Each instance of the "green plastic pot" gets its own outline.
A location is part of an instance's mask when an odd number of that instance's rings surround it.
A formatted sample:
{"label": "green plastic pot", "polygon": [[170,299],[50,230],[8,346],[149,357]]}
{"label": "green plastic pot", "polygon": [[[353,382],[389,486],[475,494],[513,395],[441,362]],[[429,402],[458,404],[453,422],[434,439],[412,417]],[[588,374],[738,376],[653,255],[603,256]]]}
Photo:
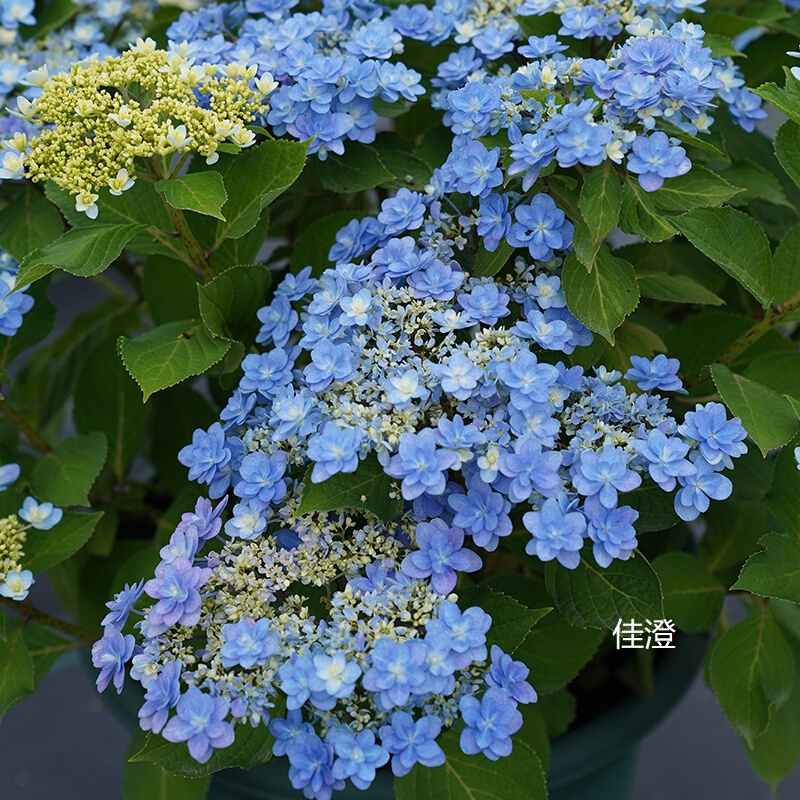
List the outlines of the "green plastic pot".
{"label": "green plastic pot", "polygon": [[[692,683],[699,669],[707,643],[704,636],[681,636],[675,640],[676,649],[666,651],[655,671],[653,695],[632,695],[605,714],[553,742],[548,777],[549,800],[629,800],[639,744],[677,705]],[[300,800],[303,794],[293,789],[288,779],[286,759],[278,759],[251,770],[229,770],[215,774],[207,800]],[[140,687],[130,682],[121,696],[107,691],[103,696],[113,713],[130,729],[135,726],[141,699]],[[392,800],[394,796],[392,774],[382,770],[369,790],[361,791],[348,784],[347,789],[334,795],[337,800]]]}

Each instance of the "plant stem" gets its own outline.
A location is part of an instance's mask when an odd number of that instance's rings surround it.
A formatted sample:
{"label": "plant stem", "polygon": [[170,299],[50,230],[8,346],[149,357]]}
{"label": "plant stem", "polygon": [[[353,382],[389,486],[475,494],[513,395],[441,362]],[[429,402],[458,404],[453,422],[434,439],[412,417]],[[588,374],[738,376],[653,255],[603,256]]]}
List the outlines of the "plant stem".
{"label": "plant stem", "polygon": [[184,214],[181,210],[174,208],[165,201],[165,205],[171,220],[195,267],[206,283],[214,279],[215,274],[202,247],[192,232]]}
{"label": "plant stem", "polygon": [[717,360],[720,363],[727,365],[748,349],[757,341],[777,326],[792,312],[800,308],[800,290],[782,303],[775,305],[765,314],[764,318],[749,329],[724,350]]}
{"label": "plant stem", "polygon": [[34,621],[53,629],[90,643],[95,641],[99,636],[100,632],[83,628],[51,615],[36,608],[26,601],[22,602],[15,601],[5,597],[0,596],[0,603],[15,611],[26,621]]}
{"label": "plant stem", "polygon": [[10,405],[5,399],[0,399],[0,411],[7,418],[23,433],[30,443],[43,452],[48,453],[52,452],[52,448],[37,430],[14,409]]}

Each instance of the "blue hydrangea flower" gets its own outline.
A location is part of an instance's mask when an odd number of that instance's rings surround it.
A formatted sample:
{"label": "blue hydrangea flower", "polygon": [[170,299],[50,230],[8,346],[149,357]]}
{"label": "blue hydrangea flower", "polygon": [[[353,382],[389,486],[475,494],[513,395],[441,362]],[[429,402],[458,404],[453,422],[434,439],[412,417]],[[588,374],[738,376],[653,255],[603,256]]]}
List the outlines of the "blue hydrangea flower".
{"label": "blue hydrangea flower", "polygon": [[356,661],[348,658],[343,652],[337,652],[330,655],[317,655],[313,657],[314,667],[316,678],[323,684],[325,692],[330,696],[339,699],[350,696],[355,689],[356,683],[361,674],[361,669]]}
{"label": "blue hydrangea flower", "polygon": [[122,690],[125,678],[125,665],[132,657],[136,646],[134,637],[130,634],[123,636],[119,631],[112,627],[106,627],[102,638],[93,644],[92,651],[92,657],[93,665],[100,670],[96,683],[98,691],[103,692],[111,681],[119,694]]}
{"label": "blue hydrangea flower", "polygon": [[167,721],[171,709],[175,707],[180,697],[181,661],[173,660],[164,665],[159,674],[148,683],[145,695],[145,701],[138,713],[141,730],[160,733]]}
{"label": "blue hydrangea flower", "polygon": [[304,790],[304,795],[319,800],[329,800],[333,789],[343,787],[344,783],[333,776],[332,771],[334,752],[332,746],[324,742],[313,733],[300,733],[292,738],[286,746],[286,753],[290,762],[289,775],[293,787],[298,790]]}
{"label": "blue hydrangea flower", "polygon": [[234,487],[234,493],[248,502],[251,508],[263,508],[284,498],[286,491],[286,485],[283,477],[286,470],[286,453],[281,450],[269,456],[259,450],[245,456],[241,463],[239,470],[241,478]]}
{"label": "blue hydrangea flower", "polygon": [[456,669],[465,669],[470,663],[484,661],[487,657],[486,634],[491,625],[491,617],[478,607],[470,607],[462,613],[458,606],[451,601],[447,600],[440,604],[437,617],[428,623],[426,637],[440,635],[448,640],[452,651],[451,656]]}
{"label": "blue hydrangea flower", "polygon": [[737,457],[747,452],[747,447],[744,443],[746,432],[738,418],[727,419],[725,408],[721,403],[712,402],[705,405],[696,405],[695,410],[686,413],[683,424],[678,427],[679,432],[688,438],[698,442],[700,453],[709,464],[731,467],[731,457]]}
{"label": "blue hydrangea flower", "polygon": [[665,133],[658,131],[648,136],[640,135],[633,141],[632,152],[628,157],[627,164],[628,169],[639,176],[639,183],[645,191],[652,192],[660,188],[666,178],[677,177],[686,173],[691,167],[691,163],[682,147],[671,144],[669,138]]}
{"label": "blue hydrangea flower", "polygon": [[247,669],[262,663],[270,656],[277,652],[279,645],[278,638],[272,630],[269,619],[263,618],[256,621],[249,617],[244,617],[238,622],[225,624],[222,629],[223,644],[220,650],[223,666],[229,668],[237,665]]}
{"label": "blue hydrangea flower", "polygon": [[384,235],[393,236],[403,232],[421,227],[425,211],[422,195],[405,188],[401,188],[394,197],[384,200],[381,206],[381,211],[378,215],[378,221],[383,227]]}
{"label": "blue hydrangea flower", "polygon": [[694,467],[686,457],[689,450],[688,444],[682,439],[678,437],[669,437],[660,430],[656,429],[648,432],[645,440],[637,439],[632,444],[638,455],[646,460],[649,476],[665,491],[672,491],[675,487],[677,477],[690,475],[694,473]]}
{"label": "blue hydrangea flower", "polygon": [[505,292],[500,291],[494,283],[475,286],[470,293],[458,295],[458,304],[463,308],[469,321],[489,326],[495,325],[499,319],[510,314],[508,307],[509,297]]}
{"label": "blue hydrangea flower", "polygon": [[386,401],[399,409],[408,407],[414,399],[424,399],[430,394],[422,382],[420,374],[416,370],[410,369],[398,375],[387,378],[384,384],[385,396]]}
{"label": "blue hydrangea flower", "polygon": [[144,579],[137,583],[130,585],[126,583],[122,591],[115,594],[114,599],[106,603],[109,613],[105,616],[101,622],[104,628],[109,626],[121,631],[126,623],[131,611],[144,592]]}
{"label": "blue hydrangea flower", "polygon": [[265,530],[267,523],[266,515],[263,513],[263,509],[254,509],[247,503],[237,503],[233,509],[233,515],[225,524],[225,532],[232,537],[246,539],[253,539]]}
{"label": "blue hydrangea flower", "polygon": [[397,641],[387,638],[379,638],[375,644],[370,657],[371,665],[364,675],[363,684],[368,691],[375,692],[378,705],[385,711],[404,706],[413,692],[424,690],[426,675],[424,667],[426,659],[426,648],[423,642],[413,640]]}
{"label": "blue hydrangea flower", "polygon": [[532,257],[544,261],[549,260],[556,250],[565,250],[571,245],[574,227],[566,218],[564,212],[557,207],[553,199],[548,195],[539,193],[529,203],[517,206],[514,212],[515,221],[511,226],[508,236],[509,243],[515,247],[527,247]]}
{"label": "blue hydrangea flower", "polygon": [[312,482],[317,483],[327,480],[331,476],[340,472],[350,473],[355,471],[359,462],[358,451],[364,433],[360,429],[352,428],[341,428],[332,422],[327,422],[321,431],[317,433],[309,439],[308,448],[308,458],[315,463],[311,475]]}
{"label": "blue hydrangea flower", "polygon": [[602,504],[596,494],[587,499],[582,509],[587,521],[587,533],[593,543],[593,554],[596,561],[601,567],[609,567],[614,559],[627,560],[638,544],[633,523],[638,519],[639,513],[635,510],[626,506],[609,509]]}
{"label": "blue hydrangea flower", "polygon": [[728,478],[716,471],[715,465],[711,464],[703,458],[697,458],[694,463],[695,471],[692,475],[679,478],[680,488],[675,496],[674,504],[676,512],[681,519],[688,521],[696,519],[700,514],[708,510],[710,503],[710,499],[719,500],[727,499],[732,492],[732,483]]}
{"label": "blue hydrangea flower", "polygon": [[570,509],[570,505],[555,498],[547,498],[538,511],[526,512],[523,516],[523,525],[533,536],[526,546],[526,552],[531,555],[535,555],[543,561],[557,560],[564,566],[570,569],[576,568],[580,562],[580,551],[583,546],[586,527],[586,519],[582,513]]}
{"label": "blue hydrangea flower", "polygon": [[583,450],[573,468],[573,484],[579,493],[587,497],[597,494],[602,504],[608,509],[616,507],[619,492],[629,492],[641,485],[641,475],[628,468],[628,457],[623,450],[608,446],[601,451]]}
{"label": "blue hydrangea flower", "polygon": [[465,355],[460,352],[450,356],[445,363],[437,364],[431,364],[429,368],[432,374],[440,378],[442,390],[460,400],[465,400],[469,398],[483,376],[483,370],[477,366]]}
{"label": "blue hydrangea flower", "polygon": [[292,308],[289,298],[284,294],[277,294],[271,304],[260,309],[257,313],[257,318],[263,324],[256,338],[257,342],[262,344],[273,342],[276,347],[283,348],[287,343],[291,334],[299,322],[299,316]]}
{"label": "blue hydrangea flower", "polygon": [[481,753],[493,761],[510,754],[512,749],[511,736],[522,727],[522,715],[518,710],[515,703],[501,689],[489,688],[480,700],[472,696],[462,697],[459,703],[459,710],[466,725],[460,736],[460,745],[463,752],[469,755]]}
{"label": "blue hydrangea flower", "polygon": [[230,746],[234,740],[234,733],[232,725],[226,721],[231,704],[224,698],[210,696],[195,686],[190,686],[176,703],[176,715],[168,721],[162,732],[164,738],[172,743],[187,742],[190,755],[201,764],[206,763],[210,758],[214,749],[220,749]]}
{"label": "blue hydrangea flower", "polygon": [[20,468],[18,464],[12,463],[0,466],[0,492],[4,491],[19,478],[20,472]]}
{"label": "blue hydrangea flower", "polygon": [[407,554],[401,565],[404,572],[411,577],[422,578],[430,577],[433,588],[441,594],[448,594],[455,586],[457,577],[456,572],[473,572],[479,570],[482,564],[480,557],[475,553],[464,547],[464,530],[455,527],[449,528],[441,519],[435,519],[428,523],[418,523],[416,530],[416,542],[419,549]]}
{"label": "blue hydrangea flower", "polygon": [[686,393],[682,386],[682,382],[677,374],[681,363],[676,359],[667,357],[663,354],[658,354],[655,358],[649,359],[645,357],[631,356],[632,367],[625,374],[625,379],[634,381],[641,390],[649,392],[655,390]]}
{"label": "blue hydrangea flower", "polygon": [[484,481],[473,479],[467,481],[467,494],[451,494],[447,500],[448,504],[456,513],[453,519],[453,525],[466,529],[472,536],[477,545],[489,551],[495,550],[500,537],[508,536],[514,527],[508,514],[512,505],[499,493],[494,491]]}
{"label": "blue hydrangea flower", "polygon": [[537,694],[533,688],[527,681],[529,670],[525,664],[519,661],[515,661],[511,656],[505,653],[496,644],[491,647],[491,657],[492,663],[486,679],[488,685],[503,691],[515,703],[529,704],[537,701]]}
{"label": "blue hydrangea flower", "polygon": [[247,393],[258,392],[265,397],[270,397],[276,389],[291,383],[293,362],[287,350],[277,348],[262,354],[249,354],[243,359],[242,366],[244,376],[240,382],[239,387],[242,392]]}
{"label": "blue hydrangea flower", "polygon": [[318,392],[331,384],[334,380],[344,382],[351,379],[355,372],[350,360],[350,349],[346,344],[337,345],[325,340],[318,343],[311,352],[312,363],[307,366],[304,371],[307,384],[312,391]]}
{"label": "blue hydrangea flower", "polygon": [[374,732],[367,730],[355,733],[340,728],[329,734],[327,740],[333,747],[336,758],[332,768],[332,776],[338,780],[345,780],[349,778],[355,787],[362,790],[368,789],[375,778],[377,769],[387,763],[390,755],[383,747],[376,743]]}
{"label": "blue hydrangea flower", "polygon": [[220,469],[229,463],[231,456],[231,452],[226,446],[225,433],[220,423],[214,423],[207,432],[199,429],[194,432],[192,438],[192,444],[186,446],[179,451],[178,456],[180,463],[189,468],[188,480],[210,484],[215,478]]}
{"label": "blue hydrangea flower", "polygon": [[297,737],[303,734],[313,734],[313,726],[309,723],[303,721],[302,712],[297,709],[287,711],[286,718],[273,718],[269,724],[269,731],[275,739],[273,746],[273,754],[280,757],[286,755],[287,749],[291,742]]}
{"label": "blue hydrangea flower", "polygon": [[155,572],[156,577],[145,583],[145,592],[158,603],[150,610],[147,621],[148,629],[153,636],[177,623],[189,626],[196,624],[200,617],[201,601],[198,589],[207,581],[211,574],[210,568],[193,567],[187,559],[178,558],[171,562],[159,564]]}
{"label": "blue hydrangea flower", "polygon": [[442,726],[441,720],[433,716],[424,716],[416,720],[406,711],[396,711],[389,718],[389,724],[381,727],[379,734],[384,747],[392,755],[391,766],[394,775],[402,777],[408,774],[416,763],[429,767],[441,766],[445,760],[444,752],[435,740],[439,736]]}
{"label": "blue hydrangea flower", "polygon": [[516,504],[530,499],[534,491],[545,497],[555,497],[562,489],[562,479],[558,471],[562,458],[558,451],[544,450],[539,440],[533,436],[524,436],[516,440],[513,453],[505,452],[500,454],[498,462],[499,471],[505,476],[511,479],[507,491],[509,499]]}
{"label": "blue hydrangea flower", "polygon": [[15,601],[22,601],[27,597],[31,585],[35,582],[31,570],[11,570],[6,573],[0,586],[0,595]]}
{"label": "blue hydrangea flower", "polygon": [[27,497],[24,501],[21,510],[17,513],[21,519],[27,522],[34,528],[38,530],[49,530],[59,523],[64,513],[61,509],[54,507],[51,502],[37,503],[33,497]]}
{"label": "blue hydrangea flower", "polygon": [[397,454],[391,457],[383,470],[390,476],[402,480],[401,488],[403,497],[408,500],[412,500],[424,493],[432,495],[440,495],[444,492],[446,483],[445,471],[455,465],[459,460],[457,455],[449,450],[437,448],[435,433],[430,429],[425,429],[418,433],[406,434],[401,438]]}

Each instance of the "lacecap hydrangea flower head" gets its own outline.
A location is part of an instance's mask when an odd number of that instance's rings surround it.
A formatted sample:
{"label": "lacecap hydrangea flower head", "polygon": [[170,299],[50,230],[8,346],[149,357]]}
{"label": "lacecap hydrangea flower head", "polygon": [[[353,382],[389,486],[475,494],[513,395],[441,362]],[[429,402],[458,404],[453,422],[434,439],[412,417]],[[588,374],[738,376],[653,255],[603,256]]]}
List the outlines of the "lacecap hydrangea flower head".
{"label": "lacecap hydrangea flower head", "polygon": [[96,218],[98,193],[105,190],[118,195],[130,188],[141,172],[155,178],[170,175],[172,162],[194,152],[213,164],[223,143],[245,148],[255,141],[255,134],[246,127],[264,108],[265,98],[275,85],[268,73],[258,77],[256,66],[247,67],[235,62],[219,67],[213,64],[195,65],[189,45],[174,45],[168,50],[158,50],[153,40],[140,41],[123,55],[84,59],[67,71],[50,76],[45,65],[27,78],[42,89],[41,94],[32,101],[19,97],[17,113],[43,127],[33,139],[21,133],[4,142],[1,178],[27,177],[36,182],[49,179],[75,196],[76,209]]}
{"label": "lacecap hydrangea flower head", "polygon": [[[492,617],[459,598],[487,552],[504,547],[510,536],[523,537],[528,557],[574,569],[583,557],[604,566],[634,554],[638,514],[625,497],[645,483],[673,493],[677,514],[689,521],[732,490],[722,470],[745,451],[743,428],[717,404],[698,405],[680,424],[670,413],[666,394],[682,391],[676,360],[637,358],[625,378],[641,387],[631,392],[618,373],[599,367],[590,375],[563,359],[592,336],[567,309],[558,272],[572,233],[568,222],[548,206],[556,236],[523,242],[510,269],[485,277],[473,259],[479,237],[471,214],[454,214],[426,195],[401,190],[374,216],[355,221],[340,231],[330,257],[337,264],[316,279],[309,268],[282,280],[271,303],[260,311],[262,352],[244,358],[242,379],[216,424],[195,434],[178,458],[219,504],[202,498],[171,535],[153,579],[128,587],[109,604],[105,636],[94,648],[100,688],[122,685],[127,660],[146,690],[141,727],[187,745],[199,762],[233,741],[236,726],[270,724],[276,754],[288,756],[291,782],[309,797],[326,798],[348,780],[363,790],[383,763],[402,776],[415,764],[438,766],[445,757],[436,739],[455,724],[462,750],[493,759],[508,755],[522,720],[517,705],[534,700],[536,676],[498,647],[487,647]],[[341,510],[316,510],[314,487],[353,473],[355,486],[368,474],[371,498],[356,492]],[[124,630],[130,609],[141,606],[140,641]]]}

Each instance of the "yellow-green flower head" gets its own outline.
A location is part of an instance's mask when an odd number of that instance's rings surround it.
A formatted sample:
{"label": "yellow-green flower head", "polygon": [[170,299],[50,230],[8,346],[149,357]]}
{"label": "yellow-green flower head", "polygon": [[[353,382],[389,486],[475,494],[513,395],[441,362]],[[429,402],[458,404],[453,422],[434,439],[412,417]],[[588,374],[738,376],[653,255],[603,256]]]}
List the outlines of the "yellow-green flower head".
{"label": "yellow-green flower head", "polygon": [[224,142],[243,148],[253,144],[256,136],[247,127],[257,115],[267,113],[265,98],[277,86],[269,72],[258,77],[256,67],[241,64],[195,65],[190,46],[186,42],[161,51],[151,39],[141,40],[120,56],[98,59],[95,55],[74,65],[70,70],[50,76],[45,65],[28,75],[28,83],[42,89],[41,95],[31,102],[20,96],[16,113],[43,126],[40,135],[30,140],[15,138],[1,144],[3,171],[23,175],[36,182],[50,179],[76,197],[76,209],[95,219],[100,191],[118,195],[133,186],[138,170],[166,178],[172,163],[193,152],[203,156],[210,165],[218,159],[218,146]]}

